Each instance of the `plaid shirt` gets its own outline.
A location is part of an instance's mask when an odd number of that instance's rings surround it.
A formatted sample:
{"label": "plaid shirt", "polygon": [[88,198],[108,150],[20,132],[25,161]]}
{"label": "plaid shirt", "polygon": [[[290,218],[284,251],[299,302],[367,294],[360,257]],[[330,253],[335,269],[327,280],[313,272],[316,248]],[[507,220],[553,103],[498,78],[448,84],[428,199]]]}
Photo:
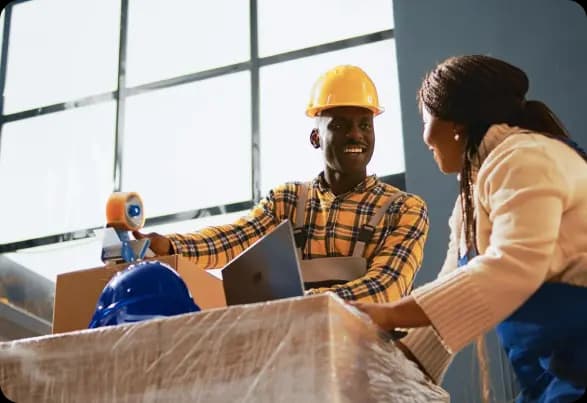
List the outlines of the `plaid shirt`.
{"label": "plaid shirt", "polygon": [[[377,225],[373,236],[366,246],[364,253],[368,265],[366,274],[361,278],[329,288],[310,289],[309,294],[331,291],[348,300],[360,300],[374,302],[394,301],[409,293],[416,274],[421,265],[429,225],[426,205],[421,198],[409,194],[393,202]],[[332,194],[321,173],[312,183],[306,206],[304,225],[308,238],[303,250],[303,259],[327,257],[351,256],[361,227],[367,223],[377,208],[399,190],[380,181],[374,176],[369,176],[351,191],[337,196]],[[173,234],[168,236],[176,253],[196,258],[196,265],[205,269],[222,267],[285,219],[289,219],[293,226],[298,227],[294,221],[299,183],[287,183],[270,191],[268,196],[252,209],[249,214],[232,224],[205,228],[195,234]]]}

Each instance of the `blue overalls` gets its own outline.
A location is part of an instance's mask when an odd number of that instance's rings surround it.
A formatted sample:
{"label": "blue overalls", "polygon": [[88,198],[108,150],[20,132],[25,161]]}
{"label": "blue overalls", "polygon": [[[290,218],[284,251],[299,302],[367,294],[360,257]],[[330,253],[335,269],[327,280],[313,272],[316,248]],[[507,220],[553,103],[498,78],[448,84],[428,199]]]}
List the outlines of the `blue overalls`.
{"label": "blue overalls", "polygon": [[[517,377],[521,390],[516,403],[558,403],[577,402],[586,393],[587,381],[587,288],[561,283],[545,283],[516,311],[497,326],[497,334],[509,358]],[[466,264],[469,259],[466,255],[459,259],[459,267]]]}

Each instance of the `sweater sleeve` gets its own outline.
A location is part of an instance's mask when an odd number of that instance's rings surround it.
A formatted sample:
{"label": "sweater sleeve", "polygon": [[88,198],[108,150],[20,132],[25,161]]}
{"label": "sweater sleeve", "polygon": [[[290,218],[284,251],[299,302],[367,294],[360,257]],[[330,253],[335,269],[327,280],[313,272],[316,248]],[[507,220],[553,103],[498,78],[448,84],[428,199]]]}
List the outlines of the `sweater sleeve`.
{"label": "sweater sleeve", "polygon": [[549,157],[541,146],[493,151],[483,165],[478,177],[479,215],[490,223],[491,229],[487,249],[463,267],[448,274],[414,291],[413,296],[427,315],[449,351],[456,352],[500,322],[520,306],[544,283],[554,251],[559,231],[564,202],[568,186],[561,168]]}
{"label": "sweater sleeve", "polygon": [[[428,327],[411,329],[406,337],[401,342],[407,347],[416,358],[420,364],[436,384],[440,384],[445,373],[452,360],[453,354],[446,348],[438,334],[433,327],[429,326]],[[448,222],[450,231],[448,248],[443,266],[438,276],[439,278],[453,271],[457,268],[462,221],[462,212],[460,204],[460,198],[457,198],[450,218]]]}

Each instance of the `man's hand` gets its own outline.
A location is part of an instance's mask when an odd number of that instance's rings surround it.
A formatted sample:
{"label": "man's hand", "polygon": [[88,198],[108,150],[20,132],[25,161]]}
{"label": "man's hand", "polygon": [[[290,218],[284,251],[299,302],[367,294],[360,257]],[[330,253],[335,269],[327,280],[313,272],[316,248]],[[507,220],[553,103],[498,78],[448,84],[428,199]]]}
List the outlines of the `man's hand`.
{"label": "man's hand", "polygon": [[163,256],[173,254],[173,249],[170,240],[164,236],[157,233],[142,234],[138,231],[133,231],[133,234],[136,239],[142,239],[147,238],[151,241],[150,245],[150,249],[158,256]]}

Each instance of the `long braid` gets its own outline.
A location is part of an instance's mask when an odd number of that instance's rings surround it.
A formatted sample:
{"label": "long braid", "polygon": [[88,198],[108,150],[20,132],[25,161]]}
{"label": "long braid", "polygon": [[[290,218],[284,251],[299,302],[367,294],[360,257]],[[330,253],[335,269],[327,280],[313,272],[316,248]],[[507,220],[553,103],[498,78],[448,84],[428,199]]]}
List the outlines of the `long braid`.
{"label": "long braid", "polygon": [[476,242],[476,229],[474,205],[473,182],[472,156],[465,156],[462,169],[460,174],[461,178],[459,183],[461,198],[461,207],[467,251],[470,257],[478,253]]}
{"label": "long braid", "polygon": [[[462,220],[464,227],[464,232],[468,257],[474,256],[478,254],[476,239],[476,225],[473,188],[473,160],[477,158],[476,151],[478,148],[478,144],[473,144],[470,137],[467,141],[467,151],[464,156],[462,169],[460,174],[461,178],[459,184],[460,185]],[[490,403],[491,399],[491,385],[489,363],[487,352],[485,337],[482,335],[475,340],[475,348],[479,370],[481,391],[481,396],[483,403]]]}

